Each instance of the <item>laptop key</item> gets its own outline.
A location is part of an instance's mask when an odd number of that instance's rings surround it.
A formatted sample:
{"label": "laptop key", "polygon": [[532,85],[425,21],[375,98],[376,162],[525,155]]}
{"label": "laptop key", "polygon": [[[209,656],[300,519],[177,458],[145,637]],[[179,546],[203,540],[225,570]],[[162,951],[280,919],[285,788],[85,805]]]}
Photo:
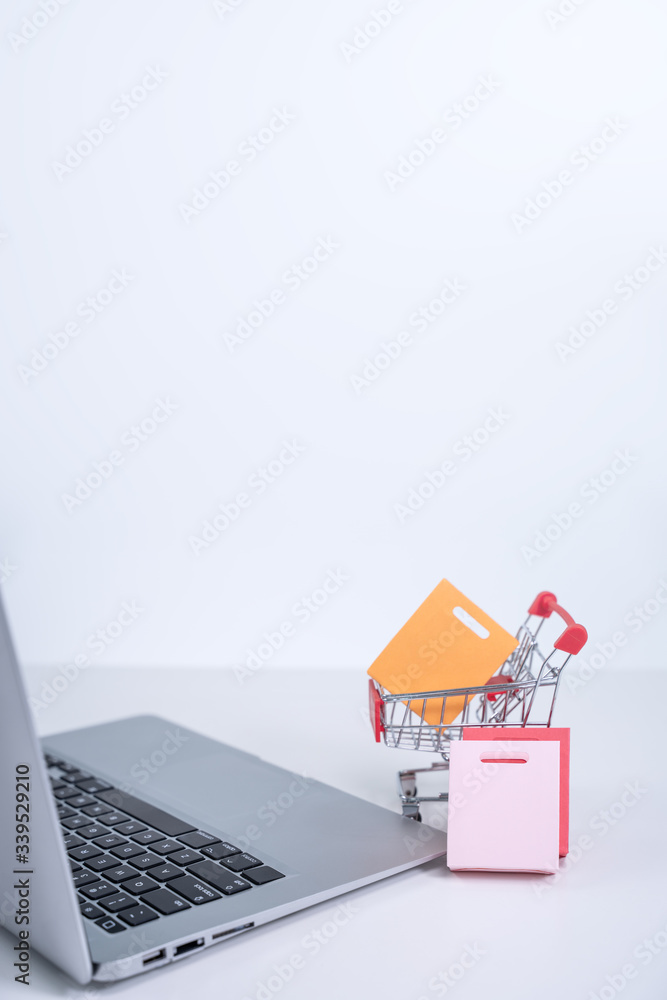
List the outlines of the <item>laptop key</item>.
{"label": "laptop key", "polygon": [[138,900],[126,893],[120,893],[116,895],[107,897],[102,901],[102,906],[110,912],[115,913],[128,908],[136,904]]}
{"label": "laptop key", "polygon": [[173,863],[184,867],[195,863],[201,861],[201,855],[197,852],[190,849],[186,849],[179,852],[179,853],[170,854],[168,860]]}
{"label": "laptop key", "polygon": [[239,876],[233,876],[230,872],[228,875],[228,880],[225,884],[220,886],[222,892],[226,895],[231,895],[252,888],[251,884],[247,881]]}
{"label": "laptop key", "polygon": [[242,853],[228,858],[221,862],[224,866],[232,871],[237,872],[244,871],[252,867],[260,866],[263,863],[258,859],[246,853]]}
{"label": "laptop key", "polygon": [[241,853],[241,849],[225,841],[201,848],[201,853],[215,860],[221,860],[232,855]]}
{"label": "laptop key", "polygon": [[136,895],[141,895],[159,888],[159,884],[146,875],[143,875],[125,882],[120,886],[123,890]]}
{"label": "laptop key", "polygon": [[65,774],[62,776],[62,780],[71,784],[73,784],[80,780],[89,779],[93,776],[77,769],[75,770]]}
{"label": "laptop key", "polygon": [[190,904],[180,897],[175,895],[166,888],[158,888],[157,890],[147,893],[142,896],[142,901],[157,910],[163,915],[167,915],[190,908]]}
{"label": "laptop key", "polygon": [[145,905],[140,904],[128,909],[124,910],[119,914],[121,919],[131,926],[137,926],[144,923],[158,918],[158,914]]}
{"label": "laptop key", "polygon": [[152,851],[163,856],[181,850],[183,845],[177,841],[168,838],[152,845]]}
{"label": "laptop key", "polygon": [[131,858],[136,855],[142,855],[145,853],[143,849],[137,845],[127,842],[111,849],[111,853],[121,860]]}
{"label": "laptop key", "polygon": [[212,889],[199,880],[188,875],[184,875],[169,882],[169,888],[183,896],[189,901],[196,905],[200,905],[207,902],[222,898],[220,894]]}
{"label": "laptop key", "polygon": [[261,885],[285,877],[284,874],[277,871],[269,866],[262,866],[253,868],[249,870],[244,871],[244,876],[256,885]]}
{"label": "laptop key", "polygon": [[109,868],[117,867],[117,859],[107,854],[97,857],[85,861],[86,867],[93,871],[102,872]]}
{"label": "laptop key", "polygon": [[79,773],[80,769],[75,765],[69,764],[63,761],[59,761],[57,765],[61,771],[68,774]]}
{"label": "laptop key", "polygon": [[194,848],[198,848],[219,842],[220,838],[214,836],[201,830],[197,830],[178,837],[179,840],[188,847]]}
{"label": "laptop key", "polygon": [[98,882],[100,881],[99,877],[88,871],[82,869],[81,871],[73,874],[72,880],[76,888],[80,888],[87,885]]}
{"label": "laptop key", "polygon": [[227,895],[230,895],[248,888],[251,888],[250,883],[246,882],[242,879],[238,879],[236,886],[234,877],[220,865],[208,860],[193,865],[189,866],[188,871],[209,883]]}
{"label": "laptop key", "polygon": [[114,847],[128,843],[124,838],[114,833],[109,833],[101,837],[95,839],[94,843],[106,850]]}
{"label": "laptop key", "polygon": [[108,826],[114,827],[129,820],[129,816],[126,814],[112,808],[112,811],[104,814],[104,823]]}
{"label": "laptop key", "polygon": [[184,875],[183,871],[172,864],[168,863],[163,865],[160,867],[156,867],[149,870],[148,874],[153,878],[160,882],[165,882]]}
{"label": "laptop key", "polygon": [[95,921],[96,926],[98,926],[110,933],[117,933],[126,930],[125,926],[119,923],[110,916],[107,916]]}
{"label": "laptop key", "polygon": [[152,830],[144,830],[144,831],[134,834],[131,839],[139,844],[147,845],[152,844],[157,841],[165,840],[164,834],[162,834]]}
{"label": "laptop key", "polygon": [[112,812],[111,808],[107,805],[91,800],[92,804],[84,806],[81,811],[86,815],[92,817],[96,817],[103,814]]}
{"label": "laptop key", "polygon": [[106,869],[104,873],[105,879],[117,883],[122,882],[133,877],[133,876],[138,875],[138,871],[130,865],[122,865],[112,869]]}
{"label": "laptop key", "polygon": [[82,866],[72,859],[69,859],[69,862],[71,870],[74,873],[79,871],[82,870]]}
{"label": "laptop key", "polygon": [[108,895],[115,894],[118,890],[117,886],[104,881],[97,880],[94,884],[85,885],[81,890],[82,894],[91,899],[101,899]]}
{"label": "laptop key", "polygon": [[80,902],[81,914],[89,919],[94,919],[105,916],[104,915],[103,911],[90,902]]}
{"label": "laptop key", "polygon": [[191,825],[164,811],[118,789],[113,789],[97,794],[99,799],[127,813],[136,819],[160,831],[167,836],[177,837],[194,829]]}
{"label": "laptop key", "polygon": [[81,828],[92,824],[92,821],[87,817],[75,815],[74,817],[64,819],[61,824],[65,828],[69,831],[81,829]]}
{"label": "laptop key", "polygon": [[131,820],[117,827],[117,831],[125,836],[138,833],[146,830],[146,826],[135,820]]}
{"label": "laptop key", "polygon": [[142,871],[149,869],[161,863],[163,859],[158,856],[151,853],[145,853],[141,855],[132,857],[132,864]]}
{"label": "laptop key", "polygon": [[68,797],[66,806],[78,809],[94,804],[94,798],[84,794],[80,794],[72,797]]}
{"label": "laptop key", "polygon": [[87,839],[91,840],[107,834],[110,832],[107,828],[99,823],[93,823],[82,830],[81,835]]}
{"label": "laptop key", "polygon": [[76,787],[89,794],[94,794],[111,789],[113,787],[103,780],[88,777],[88,778],[74,782]]}
{"label": "laptop key", "polygon": [[64,843],[67,850],[71,850],[73,848],[78,847],[86,843],[84,840],[74,834],[69,834],[64,837]]}
{"label": "laptop key", "polygon": [[75,815],[75,811],[69,808],[65,805],[61,803],[57,807],[57,813],[60,820],[71,817]]}
{"label": "laptop key", "polygon": [[52,790],[54,797],[59,800],[64,800],[68,798],[78,796],[80,793],[77,788],[66,784],[64,784],[60,787]]}
{"label": "laptop key", "polygon": [[70,850],[70,857],[71,857],[77,860],[85,860],[99,856],[103,854],[102,850],[93,844],[84,843],[83,845]]}

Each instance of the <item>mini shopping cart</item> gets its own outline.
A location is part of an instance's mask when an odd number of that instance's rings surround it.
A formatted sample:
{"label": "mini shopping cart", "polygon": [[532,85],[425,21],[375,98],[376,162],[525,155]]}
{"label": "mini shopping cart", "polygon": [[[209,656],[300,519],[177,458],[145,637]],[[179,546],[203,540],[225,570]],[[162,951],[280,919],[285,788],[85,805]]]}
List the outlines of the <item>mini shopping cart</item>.
{"label": "mini shopping cart", "polygon": [[[465,727],[550,727],[562,672],[571,657],[582,649],[588,638],[586,629],[575,621],[558,603],[554,593],[541,592],[530,606],[527,617],[516,634],[518,645],[496,674],[483,686],[397,694],[392,694],[373,679],[369,679],[370,718],[377,743],[384,739],[386,746],[439,753],[443,759],[427,767],[398,771],[398,783],[403,815],[421,821],[420,804],[424,802],[442,802],[448,799],[447,791],[434,796],[418,796],[416,774],[449,770],[449,748],[452,741],[462,739]],[[546,656],[540,651],[537,638],[545,621],[555,611],[567,624]],[[448,699],[458,699],[461,708],[453,722],[444,724]],[[433,705],[441,700],[440,723],[432,724],[424,720],[428,700],[433,719]]]}

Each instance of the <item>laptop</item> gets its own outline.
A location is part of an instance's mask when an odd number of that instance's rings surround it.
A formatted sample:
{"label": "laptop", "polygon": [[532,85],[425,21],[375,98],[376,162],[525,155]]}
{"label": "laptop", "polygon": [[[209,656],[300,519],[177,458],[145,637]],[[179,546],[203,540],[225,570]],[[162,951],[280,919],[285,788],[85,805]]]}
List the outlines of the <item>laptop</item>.
{"label": "laptop", "polygon": [[5,616],[0,602],[0,923],[18,938],[13,950],[16,981],[29,984],[31,954],[38,951],[80,984],[121,979],[181,960],[256,927],[444,855],[446,835],[430,828],[428,838],[419,838],[414,821],[309,778],[305,778],[157,716],[141,715],[38,739]]}

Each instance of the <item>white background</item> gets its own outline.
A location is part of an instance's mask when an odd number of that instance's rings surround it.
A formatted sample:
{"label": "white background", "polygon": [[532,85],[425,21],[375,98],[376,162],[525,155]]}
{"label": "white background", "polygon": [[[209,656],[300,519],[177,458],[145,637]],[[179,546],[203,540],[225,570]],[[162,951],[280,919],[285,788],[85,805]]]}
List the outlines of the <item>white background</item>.
{"label": "white background", "polygon": [[[613,288],[667,240],[664,190],[667,10],[652,0],[585,0],[556,22],[556,2],[407,0],[384,28],[358,32],[385,3],[242,0],[232,4],[73,0],[47,19],[36,2],[5,4],[2,9],[0,279],[4,327],[0,395],[3,482],[0,518],[3,587],[23,660],[58,668],[87,652],[92,663],[145,666],[238,664],[285,621],[296,631],[267,661],[272,665],[365,667],[443,576],[513,632],[535,592],[551,589],[591,633],[587,656],[601,643],[599,664],[662,667],[666,612],[652,599],[667,576],[664,524],[665,264],[625,302]],[[244,343],[231,350],[224,337],[313,250],[320,238],[340,244]],[[244,489],[253,503],[198,555],[191,539]],[[214,172],[236,157],[242,171],[188,222],[183,209]],[[423,333],[409,326],[409,316],[434,298],[448,278],[466,289]],[[157,398],[173,400],[177,410],[134,452],[121,445],[124,433],[150,415]],[[69,512],[63,497],[120,446],[125,462]],[[412,328],[412,343],[367,386],[352,382],[387,341]],[[249,477],[280,455],[285,440],[305,449],[260,496],[247,489]],[[125,601],[143,611],[104,652],[91,654],[87,636],[115,619]],[[413,514],[396,513],[430,472],[454,457],[457,471]],[[76,310],[124,268],[133,280],[90,324]],[[611,296],[618,311],[564,359],[556,348]],[[499,406],[509,416],[468,461],[455,454],[456,445]],[[350,578],[306,622],[293,609],[334,570]],[[250,163],[238,146],[270,124],[276,107],[295,117]],[[447,109],[473,95],[481,77],[494,80],[493,93],[458,127],[443,122]],[[387,177],[437,127],[447,138],[401,182]],[[66,173],[56,164],[106,117],[114,130]],[[621,122],[620,134],[582,170],[569,159],[603,132],[608,118]],[[151,67],[167,75],[130,113],[113,111]],[[52,337],[78,317],[81,333],[37,371],[30,367]],[[609,468],[619,448],[633,458],[603,493],[589,483]],[[568,167],[573,181],[549,204],[543,185]],[[582,512],[558,538],[553,519],[574,502]],[[514,220],[541,191],[543,207],[529,224]],[[530,553],[550,523],[551,541]],[[632,610],[648,602],[643,622]]]}

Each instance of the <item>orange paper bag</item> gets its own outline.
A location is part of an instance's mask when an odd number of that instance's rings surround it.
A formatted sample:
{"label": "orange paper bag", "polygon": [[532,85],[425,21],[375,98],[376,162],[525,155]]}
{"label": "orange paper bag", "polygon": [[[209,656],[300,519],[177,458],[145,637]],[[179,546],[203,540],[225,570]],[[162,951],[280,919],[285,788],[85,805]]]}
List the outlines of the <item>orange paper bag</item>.
{"label": "orange paper bag", "polygon": [[[368,670],[369,675],[394,695],[484,685],[505,661],[518,644],[516,638],[507,632],[447,581],[443,579],[385,648]],[[427,700],[424,716],[426,722],[433,725],[440,724],[442,699]],[[464,696],[447,699],[443,723],[450,724],[463,709]],[[421,715],[423,701],[411,704],[412,710]]]}

